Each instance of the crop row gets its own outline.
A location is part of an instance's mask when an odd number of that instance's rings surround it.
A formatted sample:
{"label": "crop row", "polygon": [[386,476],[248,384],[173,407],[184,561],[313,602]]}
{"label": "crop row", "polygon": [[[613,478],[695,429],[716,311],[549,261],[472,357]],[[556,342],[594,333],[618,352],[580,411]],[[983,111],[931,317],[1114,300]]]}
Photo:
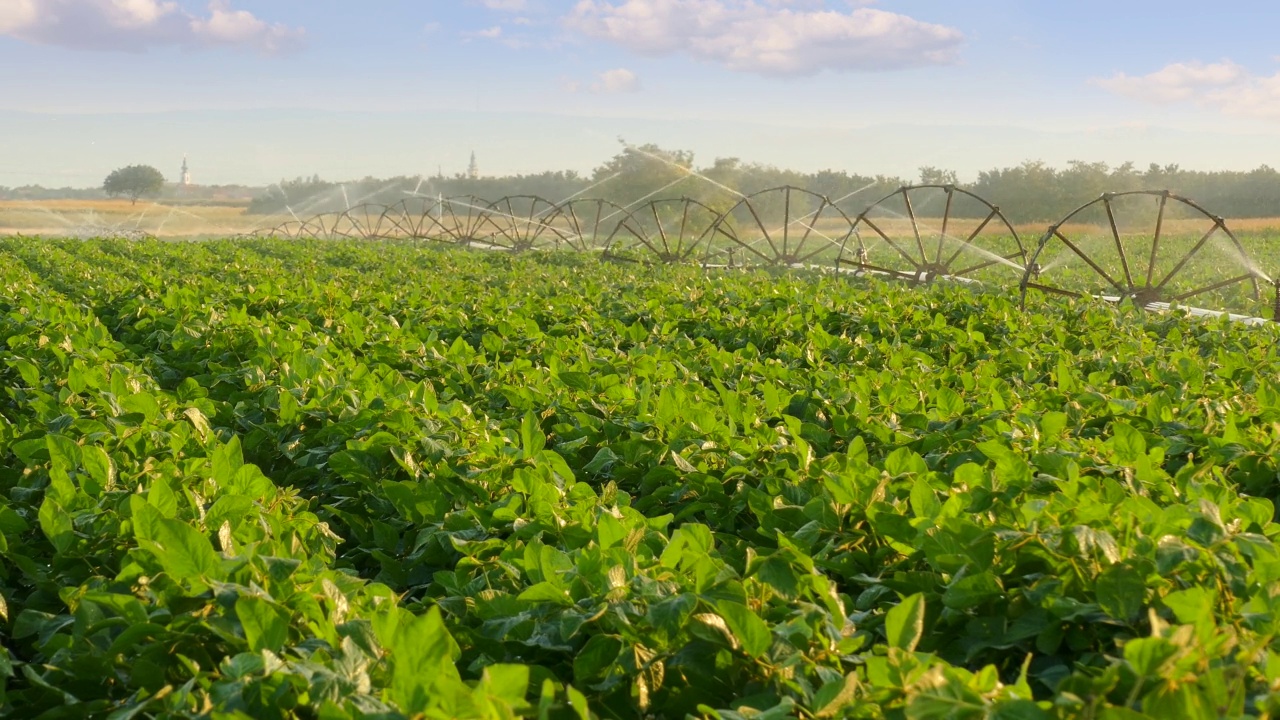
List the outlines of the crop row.
{"label": "crop row", "polygon": [[1010,298],[942,286],[925,291],[821,275],[703,274],[695,268],[623,266],[580,255],[468,253],[396,243],[32,241],[0,241],[0,380],[0,581],[4,712],[45,716],[426,717],[1235,717],[1274,714],[1280,568],[1274,505],[1280,444],[1280,358],[1273,333],[1073,301],[1020,312]]}

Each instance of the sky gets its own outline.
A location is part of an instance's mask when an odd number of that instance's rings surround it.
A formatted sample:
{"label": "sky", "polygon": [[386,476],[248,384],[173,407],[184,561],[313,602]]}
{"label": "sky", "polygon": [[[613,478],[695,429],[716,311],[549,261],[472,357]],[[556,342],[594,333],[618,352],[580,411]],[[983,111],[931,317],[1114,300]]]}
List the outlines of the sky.
{"label": "sky", "polygon": [[723,156],[805,171],[825,169],[914,177],[922,165],[950,168],[971,179],[983,170],[1037,159],[1059,166],[1072,160],[1177,164],[1195,169],[1248,169],[1280,163],[1280,5],[1258,1],[1106,0],[373,0],[0,0],[0,185],[95,186],[116,166],[154,164],[173,180],[186,153],[197,184],[262,184],[315,173],[332,180],[462,172],[473,150],[485,175],[568,169],[588,174],[630,142],[692,151],[701,166]]}

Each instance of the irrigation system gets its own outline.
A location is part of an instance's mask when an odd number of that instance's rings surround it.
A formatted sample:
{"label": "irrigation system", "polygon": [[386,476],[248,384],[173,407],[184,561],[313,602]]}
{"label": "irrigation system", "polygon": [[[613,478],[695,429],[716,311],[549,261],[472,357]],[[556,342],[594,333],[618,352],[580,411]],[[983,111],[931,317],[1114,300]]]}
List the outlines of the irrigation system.
{"label": "irrigation system", "polygon": [[[695,263],[707,268],[822,268],[846,275],[883,277],[920,285],[941,281],[1017,285],[1024,303],[1029,293],[1098,298],[1158,310],[1178,307],[1199,315],[1228,315],[1234,319],[1257,322],[1264,287],[1276,294],[1271,319],[1280,322],[1280,285],[1262,270],[1224,220],[1191,200],[1166,190],[1108,193],[1085,204],[1048,227],[1037,243],[1027,244],[1000,208],[956,185],[906,185],[860,209],[800,187],[784,186],[738,197],[720,209],[691,198],[651,198],[625,207],[604,199],[574,198],[558,203],[527,194],[488,200],[473,196],[408,198],[391,205],[364,204],[260,229],[252,236],[319,239],[417,239],[478,249],[511,252],[560,249],[599,253],[611,260],[649,264]],[[1242,306],[1253,313],[1231,314]]]}

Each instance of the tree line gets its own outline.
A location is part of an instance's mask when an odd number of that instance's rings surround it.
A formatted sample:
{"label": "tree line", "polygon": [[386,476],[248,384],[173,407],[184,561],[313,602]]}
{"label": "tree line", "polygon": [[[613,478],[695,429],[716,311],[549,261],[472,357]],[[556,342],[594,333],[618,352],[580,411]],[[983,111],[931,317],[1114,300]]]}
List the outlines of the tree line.
{"label": "tree line", "polygon": [[429,199],[468,196],[491,201],[505,196],[534,195],[555,203],[575,197],[603,199],[625,207],[636,207],[650,199],[689,197],[724,212],[744,195],[789,184],[810,190],[836,201],[851,216],[902,186],[916,182],[960,185],[1000,207],[1014,223],[1052,222],[1103,193],[1145,189],[1168,189],[1194,200],[1216,214],[1233,218],[1280,217],[1280,172],[1265,165],[1250,171],[1203,171],[1183,169],[1177,165],[1152,165],[1140,170],[1132,162],[1114,166],[1101,162],[1072,161],[1065,167],[1053,167],[1039,160],[981,172],[973,183],[961,183],[954,171],[924,166],[915,178],[861,174],[832,170],[807,173],[729,158],[717,158],[707,165],[697,166],[693,153],[648,145],[627,147],[586,176],[571,171],[479,178],[457,176],[370,178],[340,184],[314,177],[283,181],[267,189],[250,204],[249,213],[309,215],[340,210],[363,203],[389,205],[416,197],[424,207]]}
{"label": "tree line", "polygon": [[[571,171],[474,178],[466,175],[423,177],[366,178],[345,182],[328,181],[315,176],[283,180],[265,188],[195,188],[178,191],[166,185],[161,198],[193,200],[228,195],[254,195],[246,210],[249,214],[305,217],[367,204],[393,205],[404,200],[423,208],[438,198],[470,196],[489,202],[505,196],[532,195],[556,203],[572,198],[602,199],[630,209],[650,199],[690,197],[720,211],[728,210],[743,196],[786,184],[806,189],[835,201],[851,217],[905,184],[957,184],[1000,207],[1014,223],[1052,222],[1103,193],[1145,189],[1168,189],[1196,201],[1210,211],[1228,218],[1280,217],[1280,172],[1264,164],[1251,171],[1202,171],[1152,164],[1143,170],[1128,162],[1113,167],[1107,163],[1074,161],[1060,168],[1038,161],[984,171],[972,182],[962,183],[953,171],[923,166],[915,178],[825,170],[807,173],[731,158],[715,158],[710,164],[698,165],[692,152],[647,145],[627,146],[587,175]],[[0,187],[0,199],[103,198],[105,187],[84,190]]]}

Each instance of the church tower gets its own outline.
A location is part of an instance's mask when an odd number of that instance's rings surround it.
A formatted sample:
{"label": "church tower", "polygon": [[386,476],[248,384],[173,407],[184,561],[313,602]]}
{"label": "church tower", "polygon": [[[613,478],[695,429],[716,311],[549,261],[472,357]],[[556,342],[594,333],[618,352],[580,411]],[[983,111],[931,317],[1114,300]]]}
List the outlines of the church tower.
{"label": "church tower", "polygon": [[184,157],[181,169],[180,178],[180,186],[186,188],[192,185],[187,157],[184,153]]}

